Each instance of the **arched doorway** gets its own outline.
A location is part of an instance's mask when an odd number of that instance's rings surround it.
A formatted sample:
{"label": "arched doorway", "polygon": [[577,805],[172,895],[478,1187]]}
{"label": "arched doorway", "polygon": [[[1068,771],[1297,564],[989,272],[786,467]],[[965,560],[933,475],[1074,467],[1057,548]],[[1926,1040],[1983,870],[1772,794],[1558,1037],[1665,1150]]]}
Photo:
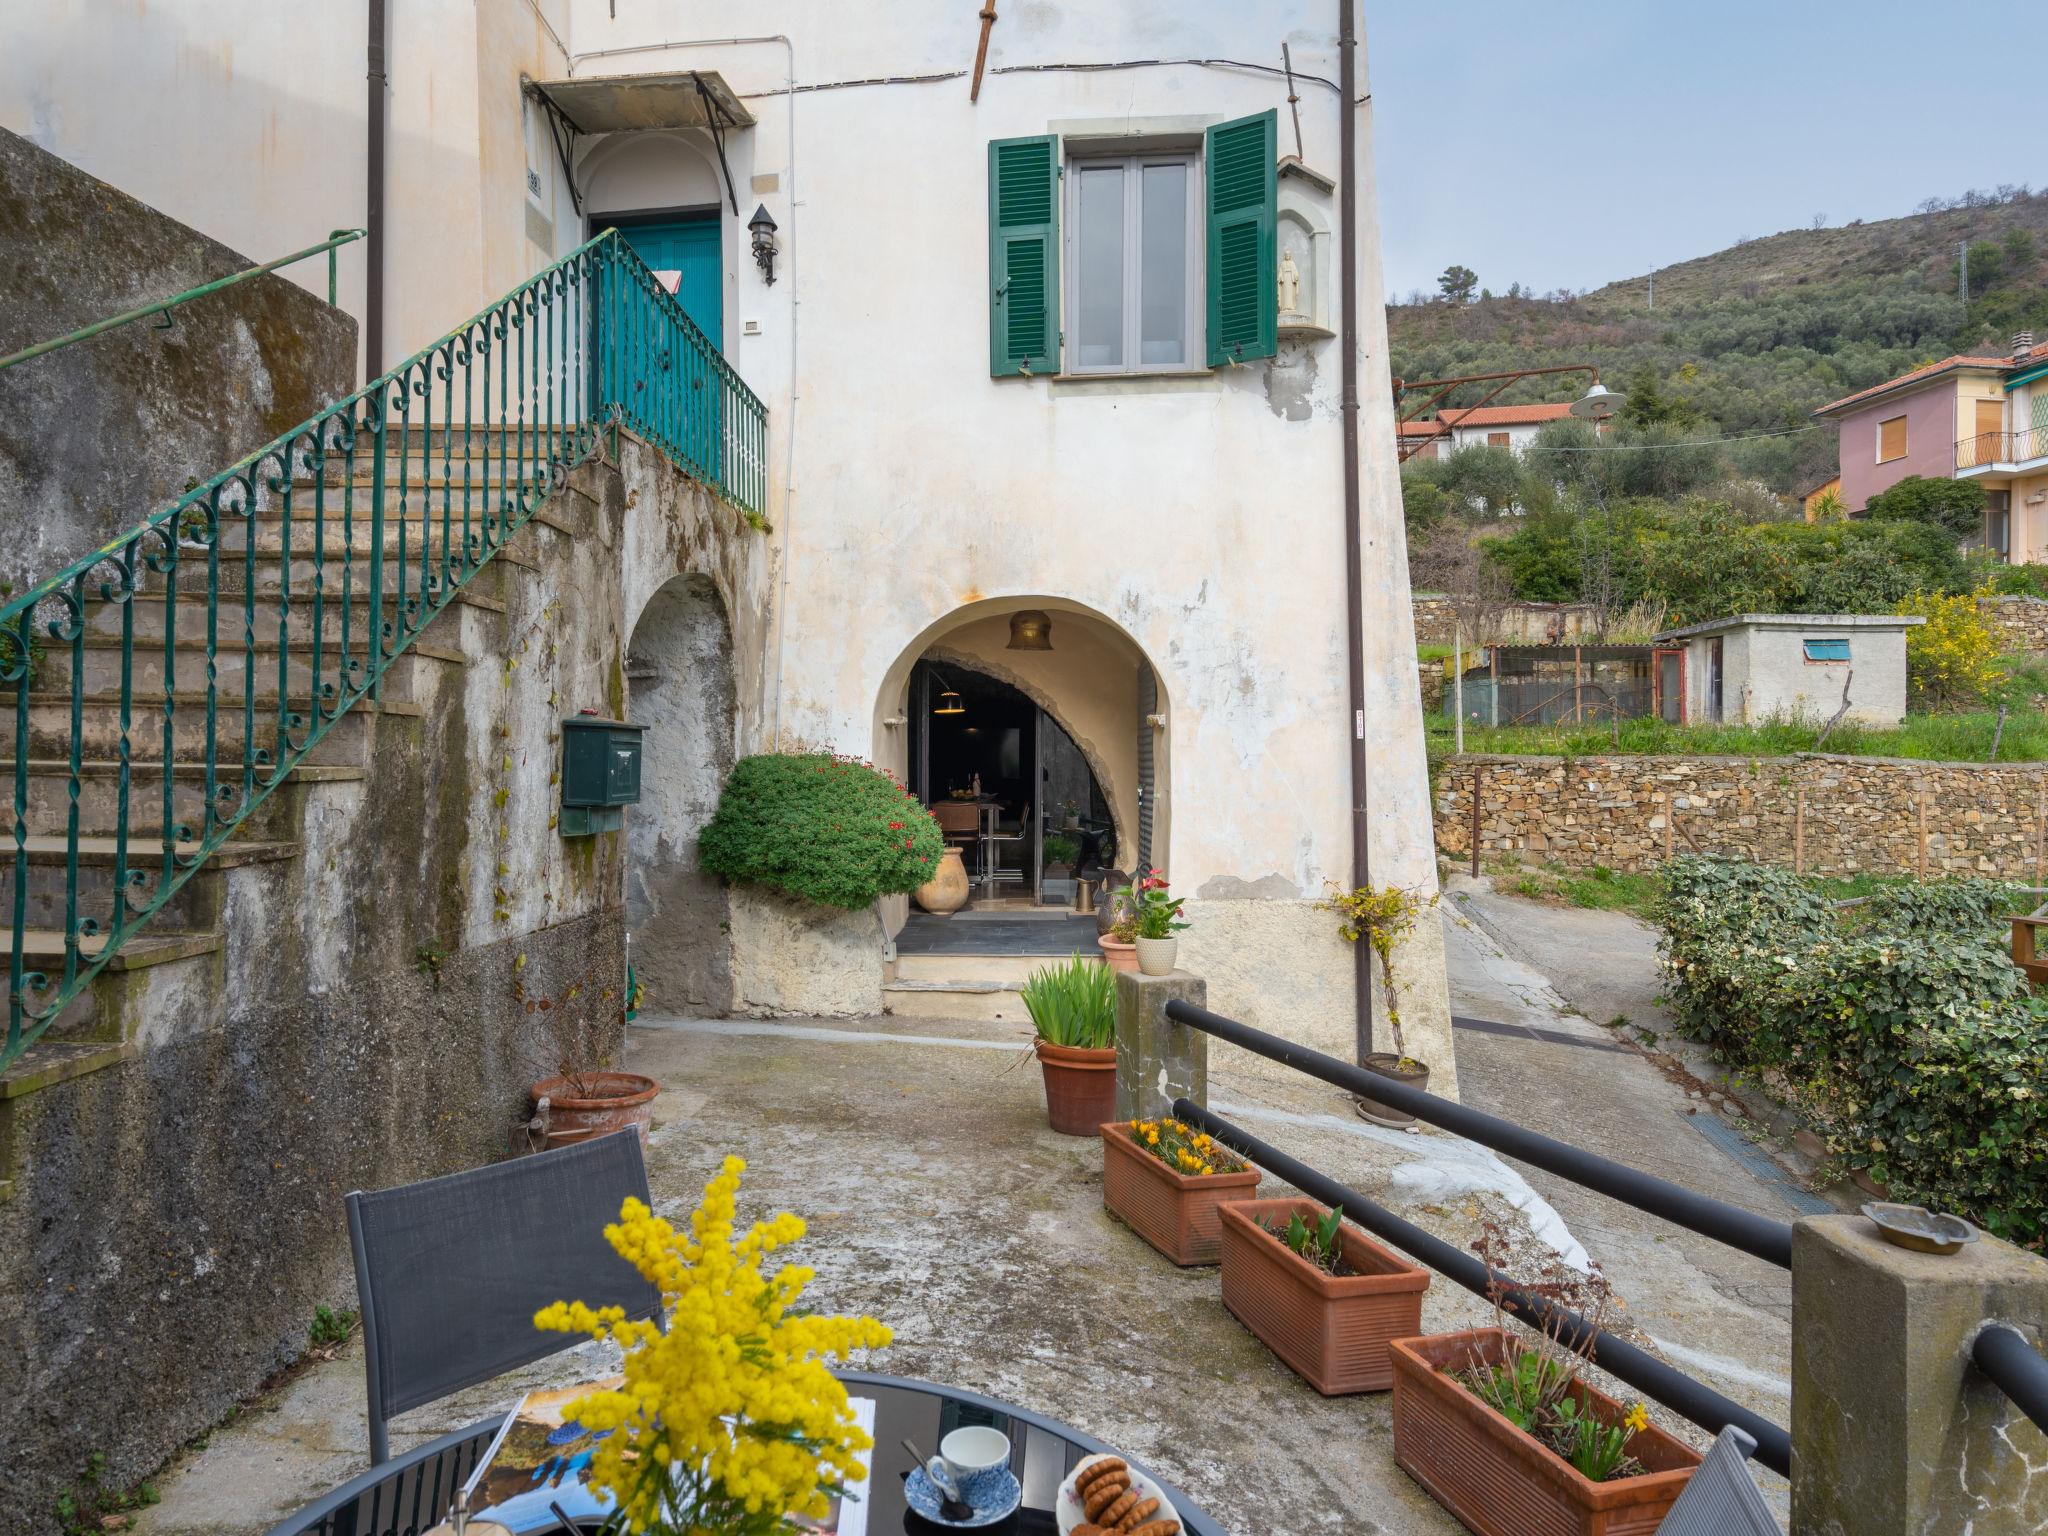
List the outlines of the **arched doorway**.
{"label": "arched doorway", "polygon": [[652,1006],[666,1013],[725,1013],[733,1000],[726,886],[698,865],[697,841],[735,761],[736,690],[731,631],[725,604],[710,577],[691,573],[669,580],[650,599],[633,628],[627,655],[628,718],[644,726],[642,802],[626,818],[628,860],[626,915],[636,979],[647,986]]}
{"label": "arched doorway", "polygon": [[[1022,780],[999,792],[1001,820],[1034,837],[1041,865],[1027,892],[1019,881],[998,882],[997,892],[1007,904],[1029,895],[1034,905],[1069,905],[1072,884],[1043,884],[1043,840],[1068,832],[1066,805],[1074,801],[1075,821],[1100,827],[1101,847],[1116,854],[1110,866],[1125,873],[1166,863],[1169,806],[1164,693],[1149,658],[1132,637],[1107,617],[1070,600],[1049,596],[1017,595],[968,604],[932,624],[909,642],[885,677],[877,702],[875,761],[895,772],[926,802],[944,804],[956,791],[972,791],[975,761],[991,757],[999,787],[1006,779],[1001,751],[1015,729],[1015,764]],[[991,733],[964,749],[978,695]],[[968,705],[962,716],[936,713],[949,684]],[[1048,625],[1017,625],[1018,614],[1042,614]],[[1018,863],[1014,846],[999,853],[1005,863]]]}

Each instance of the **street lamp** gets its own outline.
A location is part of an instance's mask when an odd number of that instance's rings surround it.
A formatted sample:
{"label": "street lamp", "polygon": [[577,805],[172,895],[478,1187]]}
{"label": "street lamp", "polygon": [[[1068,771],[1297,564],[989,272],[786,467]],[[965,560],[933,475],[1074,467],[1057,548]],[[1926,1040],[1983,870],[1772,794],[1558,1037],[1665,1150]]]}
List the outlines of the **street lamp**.
{"label": "street lamp", "polygon": [[1585,395],[1571,405],[1570,414],[1575,417],[1600,421],[1613,416],[1624,402],[1625,397],[1606,389],[1597,378]]}

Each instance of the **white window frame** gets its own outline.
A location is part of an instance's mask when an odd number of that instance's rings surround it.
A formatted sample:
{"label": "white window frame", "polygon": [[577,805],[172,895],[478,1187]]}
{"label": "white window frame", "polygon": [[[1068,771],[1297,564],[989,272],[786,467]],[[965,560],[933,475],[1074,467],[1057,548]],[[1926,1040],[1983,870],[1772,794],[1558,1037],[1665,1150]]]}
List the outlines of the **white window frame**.
{"label": "white window frame", "polygon": [[[1062,311],[1064,373],[1072,375],[1106,376],[1207,373],[1206,200],[1202,152],[1191,149],[1172,149],[1146,153],[1107,154],[1075,153],[1064,159]],[[1143,168],[1171,164],[1188,168],[1187,273],[1184,360],[1179,364],[1142,363],[1141,260]],[[1080,365],[1079,284],[1080,170],[1114,166],[1124,169],[1124,363]]]}

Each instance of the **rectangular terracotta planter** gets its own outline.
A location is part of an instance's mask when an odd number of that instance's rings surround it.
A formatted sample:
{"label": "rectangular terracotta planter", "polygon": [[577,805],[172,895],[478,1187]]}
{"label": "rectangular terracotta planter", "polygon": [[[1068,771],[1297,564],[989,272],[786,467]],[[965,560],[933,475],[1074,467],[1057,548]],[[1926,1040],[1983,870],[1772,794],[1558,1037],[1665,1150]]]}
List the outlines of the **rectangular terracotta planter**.
{"label": "rectangular terracotta planter", "polygon": [[1326,1209],[1304,1198],[1245,1201],[1222,1206],[1222,1296],[1228,1309],[1297,1373],[1324,1395],[1386,1390],[1394,1381],[1388,1343],[1419,1331],[1421,1300],[1431,1276],[1347,1225],[1339,1226],[1339,1250],[1355,1275],[1334,1278],[1315,1267],[1255,1223],[1260,1218],[1283,1226],[1291,1214],[1313,1222]]}
{"label": "rectangular terracotta planter", "polygon": [[[1502,1363],[1513,1347],[1499,1328],[1486,1329],[1396,1340],[1391,1347],[1395,1374],[1392,1409],[1396,1461],[1444,1507],[1478,1536],[1650,1536],[1659,1526],[1703,1457],[1653,1424],[1631,1436],[1624,1449],[1648,1469],[1644,1475],[1596,1483],[1442,1372]],[[1570,1390],[1575,1399],[1590,1401],[1601,1422],[1611,1425],[1625,1414],[1623,1404],[1577,1381]]]}
{"label": "rectangular terracotta planter", "polygon": [[1185,1266],[1216,1264],[1221,1257],[1221,1205],[1252,1198],[1262,1175],[1258,1169],[1204,1176],[1184,1176],[1136,1145],[1131,1136],[1129,1121],[1103,1123],[1099,1128],[1104,1146],[1103,1199],[1109,1210],[1175,1264]]}

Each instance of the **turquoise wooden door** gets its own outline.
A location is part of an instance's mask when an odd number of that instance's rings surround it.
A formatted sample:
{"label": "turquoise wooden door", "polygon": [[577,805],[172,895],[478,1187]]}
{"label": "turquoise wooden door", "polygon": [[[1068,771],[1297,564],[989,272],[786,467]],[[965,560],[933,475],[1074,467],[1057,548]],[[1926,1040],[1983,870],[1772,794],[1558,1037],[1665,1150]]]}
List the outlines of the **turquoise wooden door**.
{"label": "turquoise wooden door", "polygon": [[625,228],[620,231],[629,246],[656,273],[680,273],[675,292],[687,314],[706,335],[714,347],[722,351],[722,277],[720,253],[720,221],[715,216],[691,221]]}

